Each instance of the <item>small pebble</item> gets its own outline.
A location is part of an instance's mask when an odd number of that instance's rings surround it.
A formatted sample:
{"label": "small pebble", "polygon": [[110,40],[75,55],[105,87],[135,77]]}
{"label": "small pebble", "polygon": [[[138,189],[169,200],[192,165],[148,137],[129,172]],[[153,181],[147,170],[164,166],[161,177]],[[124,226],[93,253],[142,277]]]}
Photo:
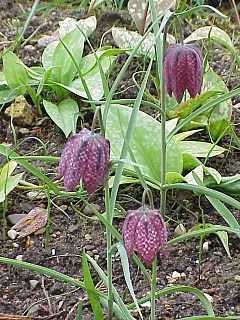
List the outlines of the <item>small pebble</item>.
{"label": "small pebble", "polygon": [[35,289],[38,283],[38,281],[34,279],[30,280],[29,281],[30,285],[32,289]]}
{"label": "small pebble", "polygon": [[240,275],[236,275],[235,278],[236,281],[239,282],[240,282]]}
{"label": "small pebble", "polygon": [[19,261],[22,261],[23,257],[23,255],[17,255],[15,259]]}
{"label": "small pebble", "polygon": [[[83,213],[86,215],[90,216],[94,214],[94,213],[90,206],[88,205],[86,205],[83,210]],[[101,207],[97,204],[92,203],[91,206],[97,210],[98,211],[100,211]]]}
{"label": "small pebble", "polygon": [[179,224],[175,229],[174,231],[174,235],[176,236],[180,236],[184,234],[186,234],[186,229],[183,224]]}
{"label": "small pebble", "polygon": [[207,252],[209,249],[209,242],[207,241],[206,240],[203,244],[202,249],[203,247],[203,251]]}
{"label": "small pebble", "polygon": [[15,248],[19,248],[19,244],[17,243],[13,243],[13,247]]}
{"label": "small pebble", "polygon": [[88,241],[92,239],[92,238],[90,234],[86,234],[85,237],[86,240]]}
{"label": "small pebble", "polygon": [[65,301],[60,300],[62,301],[59,301],[58,306],[59,311],[62,307],[64,302]]}
{"label": "small pebble", "polygon": [[175,271],[174,270],[171,277],[174,279],[177,279],[181,277],[181,274],[179,272]]}
{"label": "small pebble", "polygon": [[7,234],[8,234],[8,237],[13,240],[17,237],[17,233],[16,230],[10,229]]}
{"label": "small pebble", "polygon": [[151,308],[151,302],[149,301],[147,301],[143,303],[142,302],[141,307],[147,308]]}
{"label": "small pebble", "polygon": [[46,198],[46,194],[42,192],[36,191],[31,191],[27,193],[27,196],[29,200],[43,199]]}

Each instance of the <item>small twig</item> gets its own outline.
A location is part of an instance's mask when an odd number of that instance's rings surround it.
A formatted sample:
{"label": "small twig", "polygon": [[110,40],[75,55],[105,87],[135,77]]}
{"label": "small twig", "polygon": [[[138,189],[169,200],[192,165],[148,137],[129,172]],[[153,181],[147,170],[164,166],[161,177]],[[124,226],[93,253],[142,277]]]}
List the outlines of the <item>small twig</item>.
{"label": "small twig", "polygon": [[44,282],[44,278],[42,276],[42,287],[43,293],[47,301],[49,310],[49,312],[52,316],[54,314],[51,304],[51,302],[48,294],[45,288]]}
{"label": "small twig", "polygon": [[236,17],[239,25],[240,27],[240,19],[237,7],[235,1],[236,0],[231,0],[231,3],[235,12]]}

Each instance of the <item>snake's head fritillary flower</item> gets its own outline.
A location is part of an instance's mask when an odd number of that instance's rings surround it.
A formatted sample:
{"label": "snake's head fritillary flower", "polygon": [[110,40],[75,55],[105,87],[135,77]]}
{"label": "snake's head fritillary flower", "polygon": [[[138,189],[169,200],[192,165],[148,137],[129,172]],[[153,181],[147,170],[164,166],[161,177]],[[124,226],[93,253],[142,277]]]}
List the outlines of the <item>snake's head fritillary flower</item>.
{"label": "snake's head fritillary flower", "polygon": [[159,211],[150,209],[145,206],[135,210],[129,210],[125,219],[123,226],[122,233],[125,246],[128,257],[131,258],[135,246],[139,257],[147,266],[151,266],[152,263],[157,255],[160,246],[165,257],[168,257],[167,236],[167,231],[166,226],[162,217]]}
{"label": "snake's head fritillary flower", "polygon": [[202,70],[203,60],[201,50],[199,46],[195,44],[171,44],[166,51],[164,58],[164,75],[166,83],[167,90],[169,95],[172,96],[172,92],[174,94],[178,103],[180,103],[183,97],[184,91],[187,90],[192,98],[201,93],[202,79]]}
{"label": "snake's head fritillary flower", "polygon": [[110,146],[109,141],[100,134],[92,134],[89,130],[84,128],[80,133],[71,137],[67,142],[62,153],[58,171],[57,179],[64,177],[64,186],[66,191],[72,191],[79,183],[82,178],[82,180],[85,188],[89,194],[93,193],[99,185],[105,186],[108,173],[108,169],[110,156]]}

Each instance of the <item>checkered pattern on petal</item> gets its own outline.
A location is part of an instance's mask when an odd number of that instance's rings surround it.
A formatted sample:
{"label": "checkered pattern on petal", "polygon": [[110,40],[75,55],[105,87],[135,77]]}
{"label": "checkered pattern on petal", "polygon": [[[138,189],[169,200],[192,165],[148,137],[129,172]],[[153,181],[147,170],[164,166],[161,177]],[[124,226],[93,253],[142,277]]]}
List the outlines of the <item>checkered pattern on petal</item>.
{"label": "checkered pattern on petal", "polygon": [[72,191],[77,186],[81,179],[83,179],[84,185],[87,191],[91,193],[95,191],[99,185],[105,185],[106,178],[108,174],[108,167],[110,159],[109,141],[99,134],[93,134],[88,130],[84,128],[79,134],[75,135],[69,139],[62,153],[58,171],[58,178],[64,177],[64,186],[66,191]]}
{"label": "checkered pattern on petal", "polygon": [[159,245],[164,256],[167,258],[169,254],[168,255],[167,237],[168,235],[166,226],[164,221],[159,211],[155,210],[151,210],[151,214],[149,216],[157,231],[157,233],[159,237]]}
{"label": "checkered pattern on petal", "polygon": [[162,217],[158,210],[151,210],[145,207],[142,207],[137,210],[129,210],[124,222],[122,232],[125,246],[129,259],[132,255],[133,251],[135,245],[139,257],[147,266],[151,266],[152,263],[156,257],[160,246],[165,257],[168,257],[167,236],[167,231],[166,226]]}
{"label": "checkered pattern on petal", "polygon": [[171,97],[173,92],[178,103],[180,103],[183,97],[184,92],[187,88],[191,97],[194,97],[201,92],[202,80],[202,65],[203,61],[201,51],[198,46],[193,44],[189,45],[181,44],[171,44],[166,51],[164,58],[164,74],[167,90]]}
{"label": "checkered pattern on petal", "polygon": [[141,217],[141,212],[138,210],[129,210],[127,215],[124,221],[122,232],[124,242],[126,251],[129,259],[130,257],[131,259],[132,255],[133,251],[135,242],[135,237],[136,229],[138,222]]}

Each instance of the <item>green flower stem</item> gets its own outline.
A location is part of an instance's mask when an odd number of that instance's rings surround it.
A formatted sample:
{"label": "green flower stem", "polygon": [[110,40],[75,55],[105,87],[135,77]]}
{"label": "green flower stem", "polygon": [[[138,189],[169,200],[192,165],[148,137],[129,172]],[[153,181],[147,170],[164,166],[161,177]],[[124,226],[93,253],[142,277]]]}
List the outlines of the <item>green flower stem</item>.
{"label": "green flower stem", "polygon": [[[106,226],[107,240],[107,267],[108,287],[108,320],[111,320],[113,317],[113,299],[112,280],[112,254],[111,250],[112,246],[112,234],[111,229]],[[111,225],[113,219],[110,208],[110,196],[108,180],[105,187],[105,207],[107,220]]]}
{"label": "green flower stem", "polygon": [[152,267],[152,274],[151,291],[151,320],[155,320],[155,312],[156,306],[155,308],[156,302],[156,295],[155,297],[156,289],[156,285],[157,267],[157,257],[156,257],[153,262]]}

